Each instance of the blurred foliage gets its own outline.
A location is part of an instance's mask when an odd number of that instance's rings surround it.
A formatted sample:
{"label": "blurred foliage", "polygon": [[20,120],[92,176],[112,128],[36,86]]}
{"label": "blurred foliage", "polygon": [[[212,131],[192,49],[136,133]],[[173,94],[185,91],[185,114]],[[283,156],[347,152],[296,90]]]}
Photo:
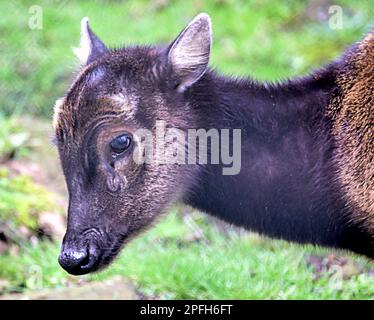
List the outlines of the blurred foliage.
{"label": "blurred foliage", "polygon": [[[57,207],[55,202],[56,198],[53,192],[49,191],[46,187],[34,182],[32,177],[28,175],[32,173],[29,167],[31,165],[27,160],[31,153],[36,152],[34,149],[36,140],[31,138],[36,128],[26,127],[21,118],[14,116],[6,117],[0,113],[0,249],[3,240],[7,243],[7,248],[11,244],[22,244],[32,236],[35,235],[40,236],[39,215],[49,211],[55,212]],[[44,141],[41,144],[43,145],[49,141]],[[23,169],[26,174],[22,173]]]}
{"label": "blurred foliage", "polygon": [[30,177],[23,175],[12,176],[10,172],[7,168],[0,168],[0,222],[5,226],[5,234],[8,230],[7,236],[12,239],[14,234],[11,230],[15,231],[19,226],[24,226],[35,232],[38,232],[38,213],[54,209],[54,203],[51,193],[44,187],[33,182]]}
{"label": "blurred foliage", "polygon": [[[78,69],[78,63],[72,52],[71,48],[79,45],[80,21],[82,17],[89,16],[94,31],[110,46],[118,46],[134,43],[140,44],[169,43],[196,13],[204,11],[210,14],[213,22],[214,40],[211,64],[226,73],[240,75],[251,75],[258,79],[275,80],[300,74],[320,65],[335,57],[349,44],[360,39],[364,32],[368,31],[373,21],[373,6],[371,0],[317,0],[305,1],[239,0],[184,1],[180,0],[79,1],[58,0],[54,1],[42,0],[18,1],[0,1],[0,12],[7,12],[0,21],[0,76],[1,80],[0,93],[0,109],[10,114],[17,111],[50,117],[55,100],[64,93],[74,75],[74,71]],[[330,29],[328,21],[328,9],[332,4],[341,6],[343,11],[343,28],[338,30]],[[42,29],[31,29],[28,23],[34,12],[29,9],[34,5],[38,5],[42,11]]]}
{"label": "blurred foliage", "polygon": [[22,156],[27,152],[25,144],[29,138],[29,134],[22,129],[17,120],[14,116],[9,118],[0,113],[0,164],[18,155]]}

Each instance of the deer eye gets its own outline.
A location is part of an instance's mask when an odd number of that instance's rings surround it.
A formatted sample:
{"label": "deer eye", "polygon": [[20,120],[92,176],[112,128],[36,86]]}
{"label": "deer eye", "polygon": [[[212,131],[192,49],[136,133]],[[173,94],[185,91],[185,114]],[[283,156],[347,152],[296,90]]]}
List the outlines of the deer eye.
{"label": "deer eye", "polygon": [[111,141],[110,144],[110,148],[113,153],[113,156],[119,155],[120,154],[127,150],[130,146],[132,141],[130,136],[126,134],[121,134],[123,135],[118,136]]}

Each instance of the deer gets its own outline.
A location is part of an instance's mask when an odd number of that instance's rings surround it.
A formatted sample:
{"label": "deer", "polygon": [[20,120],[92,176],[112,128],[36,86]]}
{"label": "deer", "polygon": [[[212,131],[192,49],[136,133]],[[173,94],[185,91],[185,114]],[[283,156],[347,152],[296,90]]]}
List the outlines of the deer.
{"label": "deer", "polygon": [[[101,270],[110,264],[129,241],[152,226],[174,203],[181,203],[229,223],[277,239],[345,250],[374,258],[374,121],[373,88],[374,62],[374,32],[370,32],[336,59],[306,75],[275,83],[257,81],[249,77],[230,77],[222,75],[209,66],[212,44],[212,23],[207,13],[199,13],[169,45],[140,45],[114,49],[108,48],[91,29],[87,17],[81,20],[81,47],[75,50],[82,67],[69,89],[55,104],[53,122],[56,143],[68,193],[67,227],[58,260],[61,267],[71,274],[80,275]],[[143,128],[154,135],[160,120],[168,128],[177,128],[181,133],[191,129],[240,129],[241,168],[232,174],[222,174],[225,165],[221,159],[214,163],[171,163],[136,161],[134,155],[143,141],[136,133]],[[205,144],[199,140],[197,145]]]}

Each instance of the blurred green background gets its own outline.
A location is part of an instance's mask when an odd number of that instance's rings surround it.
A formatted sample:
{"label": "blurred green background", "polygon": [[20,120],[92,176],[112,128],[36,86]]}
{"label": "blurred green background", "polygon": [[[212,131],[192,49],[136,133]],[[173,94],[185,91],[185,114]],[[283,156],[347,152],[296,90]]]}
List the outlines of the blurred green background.
{"label": "blurred green background", "polygon": [[[181,1],[177,0],[105,1],[34,0],[0,2],[0,75],[0,297],[20,297],[12,294],[19,293],[32,298],[39,292],[45,292],[49,298],[58,290],[106,281],[114,276],[129,280],[137,297],[157,299],[187,298],[242,299],[372,299],[374,295],[374,264],[364,258],[348,253],[272,240],[232,227],[189,209],[176,206],[171,213],[162,218],[157,226],[132,242],[110,268],[103,273],[77,278],[69,276],[58,266],[57,257],[64,224],[66,193],[59,167],[57,154],[50,142],[53,102],[64,93],[80,65],[70,49],[79,45],[80,19],[88,15],[93,30],[111,47],[135,44],[169,43],[198,12],[207,12],[212,18],[214,35],[213,40],[212,67],[228,75],[248,75],[260,80],[278,81],[293,76],[305,74],[334,58],[373,27],[373,6],[371,0],[310,0],[306,1],[242,0]],[[335,5],[342,10],[342,26],[338,29],[331,27],[331,7]],[[35,23],[34,18],[40,11],[42,18]]]}

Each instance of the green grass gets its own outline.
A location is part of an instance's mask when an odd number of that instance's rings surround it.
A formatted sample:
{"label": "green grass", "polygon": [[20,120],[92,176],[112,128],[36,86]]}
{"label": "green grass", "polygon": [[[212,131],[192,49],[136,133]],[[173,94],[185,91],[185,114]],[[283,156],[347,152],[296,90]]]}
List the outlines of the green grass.
{"label": "green grass", "polygon": [[[0,12],[8,12],[0,20],[0,79],[0,113],[13,114],[27,113],[50,118],[55,99],[64,93],[78,65],[70,48],[79,44],[80,21],[83,16],[89,16],[93,29],[109,46],[116,47],[126,44],[146,44],[171,41],[194,15],[204,10],[212,16],[214,35],[212,66],[227,74],[248,75],[264,80],[277,80],[305,73],[335,57],[351,43],[357,41],[372,27],[373,7],[370,0],[338,0],[333,2],[343,7],[343,30],[331,30],[326,19],[314,19],[308,14],[307,1],[234,0],[194,1],[169,0],[164,8],[156,4],[164,1],[29,1],[0,1]],[[258,237],[249,233],[239,234],[231,230],[227,236],[201,214],[194,214],[190,224],[184,222],[174,211],[152,229],[130,243],[112,266],[102,273],[84,277],[88,280],[102,279],[119,274],[131,278],[145,295],[168,299],[172,298],[303,299],[373,299],[374,292],[373,264],[361,257],[349,254],[349,263],[360,269],[359,273],[347,279],[341,279],[339,268],[328,270],[316,278],[314,269],[307,263],[310,254],[327,256],[332,250],[297,245]],[[9,282],[3,292],[23,291],[60,287],[77,279],[67,275],[56,263],[60,244],[39,242],[35,245],[24,246],[18,254],[0,254],[0,278]],[[40,5],[43,11],[43,29],[31,30],[28,26],[30,5]],[[42,162],[43,166],[55,169],[56,153],[39,151],[39,158],[32,153],[29,160]],[[197,241],[190,240],[197,226],[203,230],[204,237]],[[39,126],[28,123],[28,130],[38,130]],[[48,137],[44,137],[44,144],[48,144]]]}
{"label": "green grass", "polygon": [[34,183],[29,176],[19,175],[12,177],[9,171],[4,168],[0,168],[0,222],[5,224],[13,229],[22,226],[29,228],[35,232],[37,232],[38,224],[38,213],[50,210],[54,209],[53,200],[49,191],[43,187]]}
{"label": "green grass", "polygon": [[8,159],[13,158],[27,154],[27,149],[26,147],[29,134],[22,129],[14,115],[10,118],[5,116],[4,114],[0,112],[0,164]]}
{"label": "green grass", "polygon": [[[211,65],[228,74],[249,75],[259,79],[275,80],[305,73],[312,67],[316,67],[335,57],[349,44],[360,39],[370,28],[374,11],[370,0],[338,0],[333,2],[342,6],[343,12],[343,28],[339,30],[331,30],[327,19],[317,20],[308,14],[307,1],[236,0],[190,1],[175,0],[161,1],[63,1],[32,0],[28,1],[1,1],[0,12],[9,12],[0,19],[0,34],[2,53],[0,57],[0,77],[2,81],[0,88],[0,108],[8,113],[12,113],[16,110],[50,117],[54,101],[64,93],[79,64],[70,49],[79,45],[80,21],[83,16],[89,16],[93,29],[109,46],[116,47],[129,44],[169,43],[193,17],[203,10],[212,16],[214,35],[214,44]],[[31,5],[39,5],[43,12],[42,29],[30,29],[28,23],[31,16],[29,10]],[[163,7],[157,4],[163,2],[168,4]],[[329,8],[324,7],[324,14]]]}
{"label": "green grass", "polygon": [[[226,237],[220,232],[200,214],[194,214],[190,223],[183,223],[179,215],[171,213],[154,228],[128,245],[115,263],[102,273],[86,276],[85,280],[100,280],[116,275],[126,276],[133,280],[143,294],[164,299],[308,299],[372,299],[374,294],[374,277],[367,272],[374,266],[363,258],[355,256],[350,257],[363,272],[348,279],[341,279],[337,270],[324,273],[319,278],[315,279],[313,268],[306,263],[309,253],[326,255],[328,251],[307,246],[294,245],[281,241],[273,241],[246,233],[241,235],[232,231]],[[60,287],[76,279],[66,274],[57,264],[58,245],[51,243],[42,243],[24,249],[24,253],[18,256],[4,255],[0,257],[0,277],[11,281],[8,291],[36,290],[48,287]],[[202,229],[204,237],[197,241],[191,241],[191,235],[197,226]]]}

